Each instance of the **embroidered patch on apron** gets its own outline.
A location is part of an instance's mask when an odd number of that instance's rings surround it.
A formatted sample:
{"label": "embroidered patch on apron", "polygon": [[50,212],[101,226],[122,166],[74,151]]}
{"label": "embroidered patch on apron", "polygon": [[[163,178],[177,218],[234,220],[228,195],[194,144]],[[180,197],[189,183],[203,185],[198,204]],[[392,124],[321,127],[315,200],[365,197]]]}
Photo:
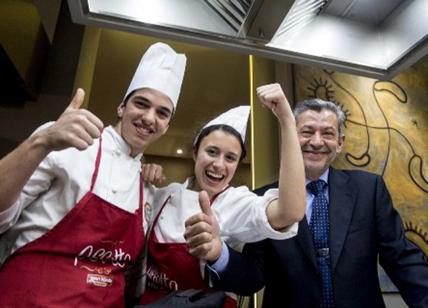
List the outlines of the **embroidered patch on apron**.
{"label": "embroidered patch on apron", "polygon": [[146,221],[146,223],[150,223],[152,219],[152,212],[153,214],[152,206],[148,203],[146,202],[144,205],[144,217]]}
{"label": "embroidered patch on apron", "polygon": [[107,276],[96,274],[89,274],[88,273],[86,282],[89,284],[101,287],[106,287],[111,286],[111,285],[113,282],[112,278],[111,278]]}

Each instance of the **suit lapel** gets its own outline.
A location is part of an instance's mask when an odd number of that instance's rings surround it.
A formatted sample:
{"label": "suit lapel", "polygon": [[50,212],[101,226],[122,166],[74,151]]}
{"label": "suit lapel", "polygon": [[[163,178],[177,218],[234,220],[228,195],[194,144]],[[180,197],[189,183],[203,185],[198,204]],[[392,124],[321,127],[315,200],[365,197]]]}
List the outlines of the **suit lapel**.
{"label": "suit lapel", "polygon": [[334,270],[341,253],[347,233],[350,224],[355,203],[355,196],[349,184],[349,176],[344,172],[330,168],[329,177],[329,204],[330,226],[330,253],[332,260],[332,270]]}
{"label": "suit lapel", "polygon": [[300,221],[299,226],[298,234],[296,235],[296,239],[299,244],[307,257],[308,257],[315,267],[318,268],[314,247],[313,245],[311,232],[310,232],[306,217],[305,217]]}

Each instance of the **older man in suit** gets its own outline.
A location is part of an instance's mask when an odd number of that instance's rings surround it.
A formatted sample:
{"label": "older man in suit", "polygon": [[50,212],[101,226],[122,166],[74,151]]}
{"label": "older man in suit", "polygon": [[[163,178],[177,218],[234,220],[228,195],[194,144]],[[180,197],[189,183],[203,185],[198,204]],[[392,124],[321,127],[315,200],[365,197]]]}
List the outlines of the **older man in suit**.
{"label": "older man in suit", "polygon": [[[428,265],[419,249],[406,239],[401,218],[394,208],[388,191],[381,177],[367,172],[338,170],[330,166],[343,147],[345,139],[343,129],[345,117],[341,109],[333,103],[316,99],[311,99],[299,103],[294,110],[298,134],[304,159],[307,185],[307,205],[306,218],[299,223],[299,232],[296,237],[286,240],[268,240],[246,245],[242,254],[219,244],[220,240],[212,227],[215,221],[211,216],[193,229],[194,236],[187,239],[193,254],[207,261],[206,273],[212,283],[217,287],[243,295],[248,295],[264,287],[263,308],[274,307],[385,307],[381,293],[377,269],[378,261],[399,289],[406,303],[411,307],[428,307]],[[258,192],[264,193],[265,187]]]}

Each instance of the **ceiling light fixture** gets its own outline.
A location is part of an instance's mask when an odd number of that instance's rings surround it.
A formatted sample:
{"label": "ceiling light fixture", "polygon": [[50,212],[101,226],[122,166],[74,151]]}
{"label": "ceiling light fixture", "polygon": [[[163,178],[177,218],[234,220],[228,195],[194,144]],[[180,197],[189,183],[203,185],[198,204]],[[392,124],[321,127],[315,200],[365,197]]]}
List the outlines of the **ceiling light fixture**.
{"label": "ceiling light fixture", "polygon": [[381,79],[388,79],[410,66],[428,53],[428,7],[425,0],[331,0],[327,1],[323,0],[191,0],[182,1],[172,0],[68,0],[73,22],[87,25],[110,28],[212,47],[221,48],[293,63],[309,65]]}

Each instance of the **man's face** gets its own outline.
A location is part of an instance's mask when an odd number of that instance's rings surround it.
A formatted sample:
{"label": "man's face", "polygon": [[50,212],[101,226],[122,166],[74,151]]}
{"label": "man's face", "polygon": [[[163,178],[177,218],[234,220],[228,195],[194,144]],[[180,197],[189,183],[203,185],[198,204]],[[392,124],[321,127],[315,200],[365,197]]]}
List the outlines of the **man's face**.
{"label": "man's face", "polygon": [[296,119],[297,131],[304,161],[306,177],[309,179],[314,180],[318,179],[329,167],[338,154],[342,149],[344,141],[344,136],[339,136],[338,123],[335,113],[328,110],[323,110],[319,112],[311,110],[309,110],[300,114]]}
{"label": "man's face", "polygon": [[167,131],[172,114],[173,106],[171,101],[168,96],[156,90],[149,88],[144,88],[134,92],[128,100],[126,104],[122,102],[118,107],[117,112],[119,120],[116,126],[116,129],[131,147],[131,156],[135,156],[142,152],[153,142],[163,135]]}

